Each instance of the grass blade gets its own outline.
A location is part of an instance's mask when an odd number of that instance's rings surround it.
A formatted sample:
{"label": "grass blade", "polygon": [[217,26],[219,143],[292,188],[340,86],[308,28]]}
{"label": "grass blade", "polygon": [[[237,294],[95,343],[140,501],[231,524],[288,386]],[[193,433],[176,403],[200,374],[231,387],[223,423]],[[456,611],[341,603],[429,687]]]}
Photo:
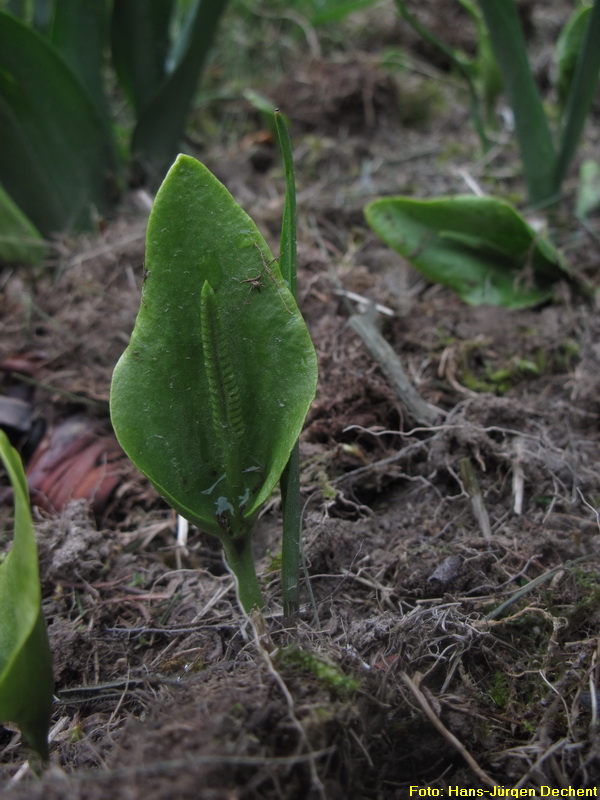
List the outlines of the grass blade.
{"label": "grass blade", "polygon": [[396,0],[396,5],[402,17],[410,24],[413,29],[429,43],[438,49],[449,59],[466,83],[471,101],[471,118],[478,134],[484,151],[489,150],[489,143],[481,111],[479,97],[471,71],[455,50],[450,47],[419,21],[417,17],[409,11],[405,0]]}
{"label": "grass blade", "polygon": [[179,144],[207,56],[214,40],[220,18],[227,4],[225,0],[197,0],[192,9],[189,24],[184,28],[176,45],[177,59],[176,65],[150,101],[141,111],[133,134],[131,147],[133,158],[150,178],[152,183],[157,184],[164,176],[177,152]]}
{"label": "grass blade", "polygon": [[566,106],[565,118],[554,175],[554,189],[558,191],[565,177],[579,142],[595,93],[600,72],[600,0],[596,0],[589,16],[583,46],[578,58],[573,79],[571,83]]}
{"label": "grass blade", "polygon": [[553,166],[555,162],[555,150],[550,130],[538,89],[529,64],[523,32],[513,0],[479,0],[489,33],[492,46],[502,74],[505,90],[514,115],[515,126],[523,163],[529,199],[532,204],[540,205],[554,197],[557,191],[553,173]]}
{"label": "grass blade", "polygon": [[149,104],[165,79],[165,71],[169,48],[169,26],[174,5],[173,0],[115,0],[111,20],[111,42],[113,62],[120,84],[133,107],[139,112]]}

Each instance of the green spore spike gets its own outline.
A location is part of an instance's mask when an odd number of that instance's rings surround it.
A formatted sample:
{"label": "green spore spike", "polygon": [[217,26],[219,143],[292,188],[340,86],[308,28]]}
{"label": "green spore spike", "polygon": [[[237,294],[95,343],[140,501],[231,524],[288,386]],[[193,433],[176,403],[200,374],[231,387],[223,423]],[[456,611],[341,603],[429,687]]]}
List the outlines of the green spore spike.
{"label": "green spore spike", "polygon": [[229,354],[229,343],[222,330],[219,317],[219,311],[214,291],[206,280],[201,292],[201,331],[205,370],[209,387],[213,425],[215,434],[223,449],[223,441],[225,432],[236,437],[238,444],[244,437],[245,430],[241,410],[239,390]]}
{"label": "green spore spike", "polygon": [[241,463],[241,444],[244,438],[245,429],[242,416],[239,389],[229,353],[229,343],[222,329],[215,293],[208,281],[205,281],[201,292],[200,305],[201,318],[200,327],[204,359],[204,366],[209,392],[212,423],[216,446],[225,467],[225,494],[218,497],[215,503],[215,515],[221,527],[229,534],[238,527],[230,525],[231,519],[241,513],[241,505],[237,505],[237,514],[232,501],[235,497],[242,496],[243,486]]}

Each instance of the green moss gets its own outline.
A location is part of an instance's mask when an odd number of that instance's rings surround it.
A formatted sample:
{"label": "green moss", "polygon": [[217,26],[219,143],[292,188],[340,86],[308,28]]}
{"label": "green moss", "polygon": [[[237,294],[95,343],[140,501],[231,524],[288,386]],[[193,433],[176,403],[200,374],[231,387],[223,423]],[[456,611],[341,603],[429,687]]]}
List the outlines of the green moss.
{"label": "green moss", "polygon": [[574,569],[573,573],[577,586],[586,589],[598,590],[600,587],[600,576],[595,573],[586,572],[581,569]]}
{"label": "green moss", "polygon": [[133,577],[129,584],[130,588],[143,588],[145,585],[145,578],[143,574],[139,572],[135,572]]}
{"label": "green moss", "polygon": [[70,744],[75,744],[81,741],[85,738],[85,733],[82,727],[76,724],[70,729],[69,734],[68,740]]}
{"label": "green moss", "polygon": [[282,651],[280,655],[281,663],[298,667],[304,672],[309,673],[331,690],[341,694],[346,694],[356,691],[359,686],[358,681],[351,676],[347,675],[337,666],[317,655],[303,650],[296,646],[290,646]]}
{"label": "green moss", "polygon": [[482,337],[477,338],[461,342],[457,349],[457,377],[460,383],[472,391],[490,393],[502,396],[521,381],[553,374],[561,374],[571,370],[579,354],[579,344],[568,338],[550,352],[540,347],[526,354],[514,355],[504,359],[490,359],[487,350],[491,343]]}
{"label": "green moss", "polygon": [[282,556],[281,551],[273,554],[269,549],[266,554],[268,559],[266,569],[266,573],[275,572],[279,572],[281,569]]}

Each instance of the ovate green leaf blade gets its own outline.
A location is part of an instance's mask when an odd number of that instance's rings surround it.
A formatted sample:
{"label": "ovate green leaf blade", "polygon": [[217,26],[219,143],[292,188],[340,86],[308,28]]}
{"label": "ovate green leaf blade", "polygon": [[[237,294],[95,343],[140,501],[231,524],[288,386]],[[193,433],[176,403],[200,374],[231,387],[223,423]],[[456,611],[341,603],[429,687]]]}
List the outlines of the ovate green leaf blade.
{"label": "ovate green leaf blade", "polygon": [[147,230],[146,270],[141,306],[128,348],[115,368],[111,392],[111,414],[117,437],[129,456],[178,512],[214,535],[223,536],[234,517],[237,530],[250,529],[256,513],[277,483],[300,431],[316,388],[316,357],[305,323],[260,232],[222,184],[201,164],[188,156],[179,156],[157,194]]}
{"label": "ovate green leaf blade", "polygon": [[501,305],[513,308],[529,307],[550,298],[553,282],[566,277],[566,264],[553,246],[534,231],[509,203],[490,197],[457,196],[430,200],[415,200],[404,197],[387,198],[375,201],[365,208],[367,221],[386,243],[398,252],[430,280],[444,284],[457,292],[462,299],[471,304]]}
{"label": "ovate green leaf blade", "polygon": [[0,456],[8,473],[13,488],[15,507],[14,538],[12,549],[0,566],[0,721],[18,723],[28,744],[44,758],[48,756],[47,735],[51,715],[53,686],[52,663],[45,622],[42,615],[37,550],[30,512],[26,479],[19,456],[11,446],[4,432],[0,430]]}

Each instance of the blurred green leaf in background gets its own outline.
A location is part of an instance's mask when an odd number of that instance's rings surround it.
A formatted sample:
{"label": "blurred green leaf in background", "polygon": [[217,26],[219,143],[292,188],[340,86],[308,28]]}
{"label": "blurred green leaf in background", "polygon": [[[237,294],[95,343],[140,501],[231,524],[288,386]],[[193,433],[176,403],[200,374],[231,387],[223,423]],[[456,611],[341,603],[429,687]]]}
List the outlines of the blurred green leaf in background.
{"label": "blurred green leaf in background", "polygon": [[[114,0],[113,4],[103,0],[34,0],[28,3],[10,2],[0,12],[0,124],[4,143],[0,153],[0,181],[11,200],[45,238],[59,231],[84,229],[109,212],[117,199],[128,168],[135,167],[135,179],[157,187],[176,154],[208,52],[213,43],[220,18],[227,4],[226,0]],[[124,163],[118,151],[107,88],[111,65],[132,110],[134,122],[130,132],[129,151]],[[106,60],[112,51],[112,64]]]}

